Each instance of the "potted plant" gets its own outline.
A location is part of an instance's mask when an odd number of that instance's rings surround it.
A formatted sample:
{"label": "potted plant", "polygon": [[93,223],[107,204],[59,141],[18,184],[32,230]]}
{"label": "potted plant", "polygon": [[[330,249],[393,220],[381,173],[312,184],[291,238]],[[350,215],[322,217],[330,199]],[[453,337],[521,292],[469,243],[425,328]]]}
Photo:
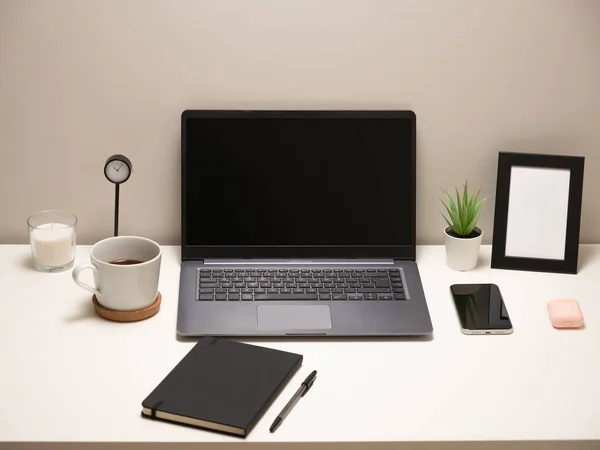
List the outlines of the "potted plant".
{"label": "potted plant", "polygon": [[487,197],[480,198],[480,189],[473,194],[468,191],[467,182],[464,182],[462,196],[456,188],[456,200],[444,189],[446,196],[446,202],[440,199],[448,215],[441,213],[447,225],[445,229],[445,244],[447,265],[454,270],[465,271],[473,269],[477,264],[483,233],[477,225],[479,218]]}

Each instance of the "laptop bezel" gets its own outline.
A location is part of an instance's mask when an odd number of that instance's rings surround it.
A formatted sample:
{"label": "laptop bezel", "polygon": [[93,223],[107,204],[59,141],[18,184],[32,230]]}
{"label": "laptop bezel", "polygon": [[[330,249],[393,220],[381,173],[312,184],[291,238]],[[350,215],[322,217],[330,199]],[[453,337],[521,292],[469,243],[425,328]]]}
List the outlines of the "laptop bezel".
{"label": "laptop bezel", "polygon": [[[381,259],[416,260],[416,114],[411,110],[242,110],[202,109],[200,110],[184,110],[181,115],[181,255],[182,261],[192,260],[253,258],[272,259],[291,258],[295,259],[316,258],[347,259]],[[411,204],[411,230],[410,243],[406,245],[356,246],[243,246],[191,245],[186,242],[186,151],[186,125],[188,119],[203,118],[221,118],[241,118],[245,117],[264,118],[306,117],[313,118],[396,118],[411,121],[412,136],[411,149],[411,193],[409,200]]]}

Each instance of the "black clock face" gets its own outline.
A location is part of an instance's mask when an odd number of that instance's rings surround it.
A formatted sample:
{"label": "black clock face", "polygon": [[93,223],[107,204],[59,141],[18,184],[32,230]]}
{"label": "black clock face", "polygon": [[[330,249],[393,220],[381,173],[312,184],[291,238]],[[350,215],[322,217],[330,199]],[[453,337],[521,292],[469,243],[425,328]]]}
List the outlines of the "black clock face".
{"label": "black clock face", "polygon": [[107,159],[104,169],[104,173],[107,179],[113,183],[118,184],[122,183],[128,180],[132,172],[132,168],[130,160],[126,157],[122,155],[114,155]]}

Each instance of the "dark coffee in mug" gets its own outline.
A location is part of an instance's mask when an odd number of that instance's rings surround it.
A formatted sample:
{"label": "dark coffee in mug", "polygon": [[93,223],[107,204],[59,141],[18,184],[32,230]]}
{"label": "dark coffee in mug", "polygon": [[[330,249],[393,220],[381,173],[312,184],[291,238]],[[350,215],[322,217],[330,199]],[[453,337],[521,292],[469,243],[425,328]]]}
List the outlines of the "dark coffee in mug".
{"label": "dark coffee in mug", "polygon": [[132,259],[119,259],[108,262],[111,264],[118,265],[134,265],[142,263],[146,261],[143,261]]}

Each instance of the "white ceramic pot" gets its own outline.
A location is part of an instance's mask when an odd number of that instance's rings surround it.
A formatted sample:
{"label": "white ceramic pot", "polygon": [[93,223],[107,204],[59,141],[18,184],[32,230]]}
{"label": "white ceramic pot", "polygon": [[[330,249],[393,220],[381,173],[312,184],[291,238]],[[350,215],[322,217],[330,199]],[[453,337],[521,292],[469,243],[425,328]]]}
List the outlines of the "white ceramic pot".
{"label": "white ceramic pot", "polygon": [[449,227],[444,230],[445,236],[445,244],[447,265],[452,269],[460,271],[465,271],[472,270],[477,264],[483,233],[478,227],[475,227],[475,231],[480,232],[478,236],[471,238],[458,238],[448,234]]}

